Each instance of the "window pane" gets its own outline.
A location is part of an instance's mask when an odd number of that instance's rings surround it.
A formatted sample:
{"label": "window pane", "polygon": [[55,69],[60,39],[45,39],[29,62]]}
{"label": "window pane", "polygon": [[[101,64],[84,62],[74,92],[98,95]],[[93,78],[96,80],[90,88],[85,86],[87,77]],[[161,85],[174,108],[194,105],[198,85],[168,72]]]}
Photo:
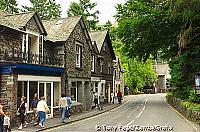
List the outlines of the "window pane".
{"label": "window pane", "polygon": [[51,83],[46,83],[46,97],[47,105],[50,106],[51,106]]}
{"label": "window pane", "polygon": [[54,99],[53,103],[54,102],[53,106],[56,107],[54,106],[58,106],[59,98],[60,92],[61,94],[59,87],[59,82],[54,82],[54,92],[53,99],[54,97],[53,101]]}
{"label": "window pane", "polygon": [[29,84],[29,102],[28,107],[29,105],[29,109],[30,111],[30,106],[33,99],[34,98],[34,94],[37,93],[38,82],[36,82],[30,81]]}
{"label": "window pane", "polygon": [[44,83],[39,83],[39,97],[44,96]]}
{"label": "window pane", "polygon": [[72,101],[76,101],[76,88],[71,88],[71,97]]}

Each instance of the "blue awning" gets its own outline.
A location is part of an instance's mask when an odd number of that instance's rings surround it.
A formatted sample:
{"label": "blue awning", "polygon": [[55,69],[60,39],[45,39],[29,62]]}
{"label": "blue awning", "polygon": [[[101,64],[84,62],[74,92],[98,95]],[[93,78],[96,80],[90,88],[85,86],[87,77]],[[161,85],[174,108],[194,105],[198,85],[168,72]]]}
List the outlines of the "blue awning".
{"label": "blue awning", "polygon": [[52,75],[56,76],[60,76],[63,72],[64,74],[64,68],[50,66],[46,66],[31,64],[24,64],[19,63],[15,64],[0,64],[0,70],[1,74],[13,74],[11,73],[21,74],[38,75],[47,75],[52,76]]}

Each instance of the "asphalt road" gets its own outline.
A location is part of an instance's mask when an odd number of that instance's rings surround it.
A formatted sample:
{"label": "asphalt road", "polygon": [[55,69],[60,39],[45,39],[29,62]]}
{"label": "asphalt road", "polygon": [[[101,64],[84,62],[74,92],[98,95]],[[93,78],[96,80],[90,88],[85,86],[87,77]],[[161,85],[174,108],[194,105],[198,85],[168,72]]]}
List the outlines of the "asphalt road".
{"label": "asphalt road", "polygon": [[196,126],[192,123],[182,117],[165,102],[165,94],[146,94],[142,95],[136,95],[128,101],[117,108],[97,116],[76,122],[59,127],[48,130],[48,131],[57,132],[63,132],[61,131],[70,132],[92,132],[103,131],[112,132],[116,131],[120,132],[135,131],[162,131],[185,132],[194,132],[198,131]]}

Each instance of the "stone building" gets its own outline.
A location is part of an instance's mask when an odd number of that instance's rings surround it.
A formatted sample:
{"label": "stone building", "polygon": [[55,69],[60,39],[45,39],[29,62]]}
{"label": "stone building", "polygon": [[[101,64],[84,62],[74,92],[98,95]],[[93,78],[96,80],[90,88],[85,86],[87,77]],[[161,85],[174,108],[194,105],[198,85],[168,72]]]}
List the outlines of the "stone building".
{"label": "stone building", "polygon": [[58,105],[58,100],[60,96],[61,90],[61,77],[64,72],[64,67],[62,67],[62,63],[61,59],[56,56],[52,56],[52,51],[48,51],[47,47],[43,42],[44,38],[47,34],[45,29],[37,13],[32,12],[15,14],[10,15],[3,12],[0,13],[0,48],[1,46],[0,55],[0,70],[1,74],[0,83],[1,88],[0,93],[0,97],[3,102],[4,110],[11,112],[11,122],[15,126],[18,118],[16,118],[17,105],[19,105],[19,100],[21,96],[25,96],[27,100],[28,108],[28,116],[27,121],[30,122],[32,118],[31,102],[35,93],[38,93],[39,96],[45,96],[48,105],[50,109],[50,113],[48,114],[48,118],[54,117],[54,112]]}
{"label": "stone building", "polygon": [[90,38],[82,18],[83,17],[77,16],[74,17],[72,17],[57,19],[53,20],[43,21],[44,26],[47,32],[47,36],[45,38],[46,49],[50,51],[53,51],[53,56],[57,56],[58,58],[62,58],[62,64],[65,69],[65,71],[63,75],[62,92],[63,92],[67,91],[71,96],[73,101],[82,103],[85,110],[90,108],[91,101],[90,98],[91,98],[90,91],[91,67],[91,52],[92,46]]}
{"label": "stone building", "polygon": [[119,58],[116,58],[116,61],[114,65],[114,85],[115,85],[114,89],[114,93],[117,93],[119,89],[121,91],[123,96],[124,96],[124,83],[125,85],[124,79],[124,75],[125,69],[122,68],[121,63]]}
{"label": "stone building", "polygon": [[94,62],[94,68],[92,72],[91,78],[92,84],[92,91],[98,92],[98,94],[103,93],[105,98],[106,98],[105,102],[110,102],[111,100],[111,92],[113,92],[113,74],[114,70],[113,65],[113,60],[115,60],[116,59],[114,51],[113,52],[112,42],[111,42],[109,34],[107,30],[103,31],[98,31],[90,32],[90,35],[94,49],[98,48],[96,49],[99,50],[92,54],[92,62]]}
{"label": "stone building", "polygon": [[45,96],[50,112],[47,116],[47,118],[51,118],[57,116],[59,111],[58,103],[61,93],[70,93],[70,94],[75,105],[75,110],[82,111],[82,105],[85,109],[90,108],[91,100],[90,92],[91,66],[91,49],[92,47],[90,38],[83,21],[82,17],[74,17],[42,22],[37,14],[33,12],[14,14],[11,15],[4,12],[0,12],[0,74],[0,99],[2,102],[5,111],[9,111],[11,114],[11,125],[17,125],[18,119],[16,113],[20,97],[24,95],[27,99],[28,111],[27,116],[27,122],[31,122],[33,114],[31,107],[31,102],[35,93],[38,93],[39,96]]}

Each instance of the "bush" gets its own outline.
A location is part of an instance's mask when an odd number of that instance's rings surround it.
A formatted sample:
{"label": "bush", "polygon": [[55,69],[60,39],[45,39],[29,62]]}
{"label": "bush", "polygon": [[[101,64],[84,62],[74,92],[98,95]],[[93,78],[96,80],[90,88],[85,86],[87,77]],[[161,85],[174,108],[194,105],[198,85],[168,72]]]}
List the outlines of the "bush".
{"label": "bush", "polygon": [[190,93],[189,99],[187,100],[191,101],[189,102],[200,103],[200,96],[198,95],[196,95],[195,96],[194,91],[193,89]]}

